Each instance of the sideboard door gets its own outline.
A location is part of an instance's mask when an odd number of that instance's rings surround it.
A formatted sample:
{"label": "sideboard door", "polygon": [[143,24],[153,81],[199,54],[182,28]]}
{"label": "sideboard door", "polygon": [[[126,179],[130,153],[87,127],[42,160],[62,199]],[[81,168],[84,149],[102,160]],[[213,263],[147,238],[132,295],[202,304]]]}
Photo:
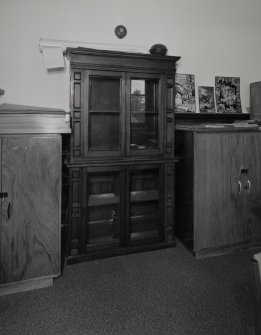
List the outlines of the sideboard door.
{"label": "sideboard door", "polygon": [[1,248],[0,257],[0,284],[42,277],[58,275],[60,270],[60,187],[60,170],[61,166],[60,159],[61,144],[60,135],[46,135],[44,136],[23,136],[2,138],[1,166],[2,178],[2,191],[8,194],[2,203],[0,234],[0,244]]}
{"label": "sideboard door", "polygon": [[196,135],[195,144],[196,152],[194,164],[195,171],[194,179],[195,199],[194,220],[196,223],[194,227],[195,240],[194,251],[211,248],[223,247],[245,242],[247,238],[244,233],[245,229],[244,223],[242,219],[244,208],[244,202],[243,181],[241,178],[240,172],[243,167],[243,136],[239,133],[201,133]]}
{"label": "sideboard door", "polygon": [[244,220],[246,225],[246,229],[245,234],[251,242],[260,243],[261,239],[261,226],[259,216],[260,218],[260,210],[258,205],[261,199],[261,171],[260,167],[261,157],[261,133],[246,133],[244,136],[244,169],[245,167],[244,176],[244,183],[243,185],[245,198],[244,207]]}

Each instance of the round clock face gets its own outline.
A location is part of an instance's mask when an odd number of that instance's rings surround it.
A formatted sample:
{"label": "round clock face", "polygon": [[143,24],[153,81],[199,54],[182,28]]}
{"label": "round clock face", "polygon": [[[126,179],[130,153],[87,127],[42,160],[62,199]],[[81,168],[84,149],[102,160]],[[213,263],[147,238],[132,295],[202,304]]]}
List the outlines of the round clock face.
{"label": "round clock face", "polygon": [[126,36],[127,32],[127,31],[126,27],[122,25],[118,25],[115,29],[115,33],[117,37],[121,39],[122,38]]}

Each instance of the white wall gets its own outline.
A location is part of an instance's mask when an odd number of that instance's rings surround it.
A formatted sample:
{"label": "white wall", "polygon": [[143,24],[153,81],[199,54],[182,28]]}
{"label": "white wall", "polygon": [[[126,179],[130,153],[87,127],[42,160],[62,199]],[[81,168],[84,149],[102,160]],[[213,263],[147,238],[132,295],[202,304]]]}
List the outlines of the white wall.
{"label": "white wall", "polygon": [[[62,108],[68,110],[69,102],[69,76],[68,67],[63,71],[47,72],[43,63],[43,57],[39,50],[39,38],[45,38],[106,43],[136,45],[145,45],[149,48],[156,43],[163,43],[168,47],[169,55],[181,56],[177,72],[195,74],[197,95],[197,86],[214,86],[214,79],[216,75],[225,76],[237,76],[241,78],[241,94],[242,108],[245,113],[249,102],[249,83],[261,80],[261,0],[120,0],[0,0],[0,88],[5,89],[6,94],[0,97],[0,103],[10,103]],[[119,23],[127,26],[128,34],[124,39],[120,40],[114,35],[114,29]]]}

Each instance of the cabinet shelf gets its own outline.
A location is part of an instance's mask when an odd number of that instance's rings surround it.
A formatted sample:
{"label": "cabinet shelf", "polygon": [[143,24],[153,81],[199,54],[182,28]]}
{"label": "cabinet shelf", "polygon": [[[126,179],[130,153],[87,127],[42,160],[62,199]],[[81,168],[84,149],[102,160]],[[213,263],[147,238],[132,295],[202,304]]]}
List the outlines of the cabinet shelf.
{"label": "cabinet shelf", "polygon": [[120,202],[120,197],[115,195],[112,193],[105,193],[107,194],[90,195],[88,201],[88,205],[89,207],[96,206],[102,206],[106,205],[119,204]]}
{"label": "cabinet shelf", "polygon": [[112,218],[111,219],[95,220],[90,220],[88,221],[88,225],[92,226],[105,224],[108,225],[113,225],[113,222],[114,224],[117,220]]}
{"label": "cabinet shelf", "polygon": [[159,200],[159,191],[157,190],[149,190],[147,191],[132,191],[131,194],[131,202],[147,202],[152,201]]}
{"label": "cabinet shelf", "polygon": [[158,111],[133,111],[132,109],[131,114],[141,114],[145,116],[148,115],[159,115]]}
{"label": "cabinet shelf", "polygon": [[120,110],[89,110],[89,113],[94,114],[120,114]]}
{"label": "cabinet shelf", "polygon": [[158,239],[159,234],[158,230],[151,230],[147,232],[141,232],[131,233],[130,236],[131,238],[136,240],[141,239],[147,238],[145,239],[152,238],[156,238]]}
{"label": "cabinet shelf", "polygon": [[114,247],[119,245],[119,241],[118,240],[114,240],[111,236],[106,236],[108,237],[94,238],[89,241],[88,242],[87,248],[91,248],[100,247],[98,246],[104,247],[105,244],[107,248],[110,247]]}

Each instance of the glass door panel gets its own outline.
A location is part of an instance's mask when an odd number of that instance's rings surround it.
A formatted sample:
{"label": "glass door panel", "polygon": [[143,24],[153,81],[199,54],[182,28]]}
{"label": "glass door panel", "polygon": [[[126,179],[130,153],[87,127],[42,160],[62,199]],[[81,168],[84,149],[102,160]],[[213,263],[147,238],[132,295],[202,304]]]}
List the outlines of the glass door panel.
{"label": "glass door panel", "polygon": [[91,76],[90,79],[90,110],[98,112],[110,111],[119,112],[120,110],[120,78],[103,77]]}
{"label": "glass door panel", "polygon": [[91,113],[89,121],[90,122],[89,131],[89,146],[90,150],[119,150],[120,146],[120,134],[119,119],[119,115],[115,113],[116,114],[104,113]]}
{"label": "glass door panel", "polygon": [[87,247],[94,246],[103,246],[114,244],[119,244],[120,238],[120,206],[121,202],[120,191],[120,172],[116,171],[106,172],[88,173],[87,184],[87,239],[86,237]]}
{"label": "glass door panel", "polygon": [[122,131],[124,123],[124,100],[122,91],[123,83],[123,76],[113,72],[94,71],[90,71],[88,82],[89,83],[88,90],[88,127],[86,152],[87,156],[96,157],[103,157],[116,155],[120,155],[123,146],[122,142],[123,140]]}
{"label": "glass door panel", "polygon": [[162,220],[160,215],[161,211],[160,173],[160,168],[155,169],[146,169],[131,171],[129,177],[129,185],[130,189],[129,200],[129,238],[130,242],[133,242],[146,239],[147,240],[159,240],[161,236],[161,231],[162,229],[161,224]]}
{"label": "glass door panel", "polygon": [[130,82],[130,150],[155,149],[159,149],[159,79],[131,79]]}

